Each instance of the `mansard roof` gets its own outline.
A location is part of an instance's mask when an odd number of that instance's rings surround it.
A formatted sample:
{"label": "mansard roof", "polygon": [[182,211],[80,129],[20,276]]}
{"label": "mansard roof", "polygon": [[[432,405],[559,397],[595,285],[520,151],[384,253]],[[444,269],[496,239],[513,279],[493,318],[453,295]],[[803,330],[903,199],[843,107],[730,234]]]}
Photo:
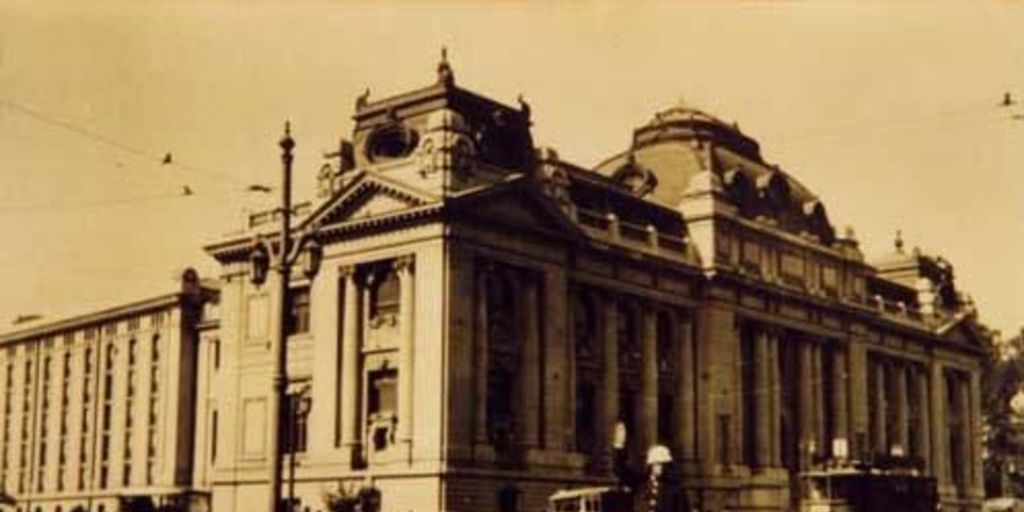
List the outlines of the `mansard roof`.
{"label": "mansard roof", "polygon": [[[763,160],[758,143],[740,131],[735,124],[728,124],[709,114],[686,105],[679,105],[657,113],[652,121],[636,129],[631,147],[598,164],[595,169],[598,173],[621,180],[623,176],[650,173],[653,190],[643,190],[647,198],[672,206],[678,205],[691,191],[691,181],[703,172],[712,173],[723,186],[726,199],[737,207],[741,215],[753,219],[770,219],[780,229],[794,233],[810,233],[828,247],[835,241],[835,231],[829,220],[824,206],[818,197],[791,175]],[[631,166],[640,170],[630,173],[626,171]]]}

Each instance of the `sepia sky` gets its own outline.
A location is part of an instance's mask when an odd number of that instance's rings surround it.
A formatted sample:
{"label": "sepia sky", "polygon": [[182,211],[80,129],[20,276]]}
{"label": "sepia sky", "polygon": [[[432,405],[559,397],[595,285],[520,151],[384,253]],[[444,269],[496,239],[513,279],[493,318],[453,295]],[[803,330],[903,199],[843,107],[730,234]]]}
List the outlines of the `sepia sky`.
{"label": "sepia sky", "polygon": [[[1010,335],[1024,325],[1024,123],[1022,106],[998,107],[1005,91],[1024,98],[1024,2],[933,3],[793,2],[640,3],[454,2],[23,2],[0,0],[0,319],[0,331],[18,314],[63,315],[168,291],[186,265],[216,276],[216,267],[199,247],[241,226],[243,208],[258,208],[269,199],[243,191],[248,183],[278,184],[278,139],[285,119],[291,119],[297,144],[296,196],[309,197],[322,154],[351,131],[354,99],[368,86],[374,99],[432,83],[441,45],[447,45],[458,84],[512,105],[520,92],[532,106],[536,143],[556,148],[563,158],[587,167],[628,146],[632,129],[681,99],[731,122],[761,142],[763,154],[820,195],[837,230],[852,225],[868,257],[891,251],[895,230],[902,229],[907,244],[952,260],[960,288],[974,296],[984,321]],[[174,163],[160,164],[169,151]]]}

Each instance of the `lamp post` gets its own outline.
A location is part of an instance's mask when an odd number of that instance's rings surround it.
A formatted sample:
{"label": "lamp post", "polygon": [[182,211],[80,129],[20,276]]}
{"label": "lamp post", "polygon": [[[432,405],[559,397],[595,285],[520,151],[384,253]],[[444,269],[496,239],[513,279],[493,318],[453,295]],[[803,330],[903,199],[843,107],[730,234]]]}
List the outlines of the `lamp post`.
{"label": "lamp post", "polygon": [[289,286],[292,267],[299,258],[303,257],[303,271],[310,280],[318,272],[323,249],[315,238],[315,226],[301,234],[297,241],[293,241],[291,221],[292,212],[291,195],[291,173],[295,143],[290,134],[290,124],[286,122],[284,135],[280,141],[282,166],[281,206],[277,211],[280,215],[280,224],[276,244],[258,236],[250,252],[250,278],[254,285],[261,286],[271,274],[270,269],[275,271],[273,297],[275,307],[271,313],[273,327],[270,340],[270,353],[273,371],[271,393],[268,410],[268,460],[270,464],[269,473],[268,512],[280,512],[283,462],[283,425],[284,421],[282,404],[287,390],[287,349],[288,323],[286,319],[289,312]]}

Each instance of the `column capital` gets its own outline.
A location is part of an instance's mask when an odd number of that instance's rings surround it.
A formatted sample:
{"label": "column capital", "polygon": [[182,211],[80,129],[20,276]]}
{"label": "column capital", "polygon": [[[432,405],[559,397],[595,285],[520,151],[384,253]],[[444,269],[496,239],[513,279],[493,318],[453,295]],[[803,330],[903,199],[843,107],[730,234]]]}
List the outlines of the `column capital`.
{"label": "column capital", "polygon": [[415,262],[415,255],[404,255],[394,259],[392,263],[392,268],[399,273],[406,272],[411,272],[414,270]]}
{"label": "column capital", "polygon": [[340,278],[345,279],[354,278],[356,271],[356,265],[352,264],[348,264],[337,267],[337,271]]}

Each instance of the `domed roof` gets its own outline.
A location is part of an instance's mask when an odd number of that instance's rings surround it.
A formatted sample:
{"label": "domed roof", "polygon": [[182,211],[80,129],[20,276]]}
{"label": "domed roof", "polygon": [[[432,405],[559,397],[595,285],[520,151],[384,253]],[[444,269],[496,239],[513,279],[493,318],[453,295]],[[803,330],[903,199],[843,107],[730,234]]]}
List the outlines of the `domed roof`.
{"label": "domed roof", "polygon": [[596,171],[617,181],[626,188],[633,190],[626,178],[633,176],[622,169],[643,169],[654,186],[644,190],[644,196],[666,205],[676,205],[693,191],[694,180],[701,176],[716,176],[722,193],[739,208],[741,214],[753,218],[771,218],[778,228],[795,233],[815,234],[823,244],[830,245],[834,239],[834,230],[829,221],[826,210],[820,199],[796,179],[776,166],[766,163],[761,156],[758,143],[740,131],[736,124],[728,124],[716,117],[684,103],[679,103],[657,113],[649,123],[635,129],[632,147],[596,165]]}
{"label": "domed roof", "polygon": [[729,128],[736,129],[735,125],[730,126],[721,120],[705,112],[694,107],[685,101],[681,99],[674,105],[664,110],[657,112],[647,126],[677,122],[699,122],[714,123]]}
{"label": "domed roof", "polygon": [[683,100],[676,104],[655,114],[652,120],[634,131],[634,148],[638,148],[651,144],[657,144],[666,140],[710,142],[717,146],[725,147],[752,160],[760,160],[759,144],[751,138],[743,134],[735,123],[728,124],[720,119],[690,105]]}

